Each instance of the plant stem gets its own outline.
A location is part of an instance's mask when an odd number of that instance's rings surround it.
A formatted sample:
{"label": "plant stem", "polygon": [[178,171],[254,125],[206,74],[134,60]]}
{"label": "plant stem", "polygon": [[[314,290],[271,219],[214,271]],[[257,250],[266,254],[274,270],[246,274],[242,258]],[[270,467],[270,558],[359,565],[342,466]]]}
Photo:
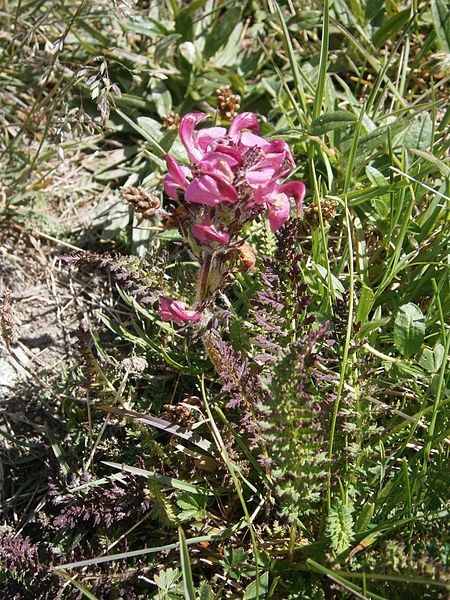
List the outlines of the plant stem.
{"label": "plant stem", "polygon": [[208,294],[208,286],[209,278],[213,255],[211,254],[209,250],[206,250],[203,259],[200,270],[198,282],[197,301],[200,306],[205,300]]}

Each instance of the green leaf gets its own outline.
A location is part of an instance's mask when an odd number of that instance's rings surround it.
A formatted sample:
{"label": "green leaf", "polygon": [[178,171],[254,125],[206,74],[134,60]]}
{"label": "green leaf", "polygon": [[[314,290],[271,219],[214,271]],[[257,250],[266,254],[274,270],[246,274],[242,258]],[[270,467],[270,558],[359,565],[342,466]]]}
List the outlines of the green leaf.
{"label": "green leaf", "polygon": [[417,116],[409,127],[403,140],[404,147],[409,150],[411,149],[426,150],[431,146],[432,140],[432,134],[433,126],[431,117],[428,112],[426,112]]}
{"label": "green leaf", "polygon": [[241,6],[234,6],[221,15],[216,19],[211,31],[205,39],[204,55],[207,59],[211,57],[226,43],[238,24],[241,18],[242,10]]}
{"label": "green leaf", "polygon": [[194,43],[190,41],[184,41],[179,45],[178,49],[181,56],[191,65],[201,65],[201,56],[198,51]]}
{"label": "green leaf", "polygon": [[179,527],[180,557],[182,571],[183,575],[184,591],[186,600],[196,600],[196,597],[191,568],[189,552],[184,533],[182,528]]}
{"label": "green leaf", "polygon": [[357,119],[353,113],[346,111],[335,111],[335,112],[323,114],[312,122],[309,133],[316,136],[321,135],[327,132],[347,126],[356,122]]}
{"label": "green leaf", "polygon": [[210,585],[205,581],[204,581],[200,584],[199,589],[199,600],[214,600],[214,596],[213,591]]}
{"label": "green leaf", "polygon": [[102,463],[113,468],[146,478],[166,487],[170,487],[190,492],[195,494],[214,495],[214,492],[202,487],[177,479],[166,476],[147,470],[113,462],[106,461],[102,461]]}
{"label": "green leaf", "polygon": [[431,163],[437,166],[437,167],[446,178],[450,176],[450,169],[445,162],[441,160],[437,157],[433,155],[430,151],[423,150],[411,148],[411,153],[422,158]]}
{"label": "green leaf", "polygon": [[163,82],[158,82],[156,85],[152,86],[152,90],[151,97],[156,107],[159,116],[163,117],[171,111],[172,107],[172,99],[170,91],[166,87]]}
{"label": "green leaf", "polygon": [[[259,583],[259,593],[258,597],[263,598],[267,596],[269,585],[269,573],[265,572],[261,577]],[[247,587],[244,594],[243,599],[246,600],[253,600],[257,598],[256,593],[257,586],[256,585],[256,581],[252,581]]]}
{"label": "green leaf", "polygon": [[375,21],[382,20],[385,12],[385,0],[366,0],[365,13],[365,17],[370,21]]}
{"label": "green leaf", "polygon": [[419,307],[413,303],[409,303],[400,307],[395,319],[394,328],[394,343],[396,347],[403,356],[408,358],[414,354],[419,350],[424,338],[425,332],[425,323],[423,314]]}
{"label": "green leaf", "polygon": [[431,0],[431,12],[436,33],[442,51],[450,53],[450,6],[446,0]]}
{"label": "green leaf", "polygon": [[358,533],[365,531],[370,523],[374,513],[375,503],[367,502],[362,508],[355,525],[355,531]]}
{"label": "green leaf", "polygon": [[359,301],[358,306],[356,317],[356,323],[360,322],[363,326],[366,323],[369,313],[372,308],[374,301],[375,295],[371,288],[364,284],[363,284]]}
{"label": "green leaf", "polygon": [[[342,294],[346,291],[344,287],[340,281],[335,275],[331,274],[331,284],[333,288],[335,295],[340,299],[342,298]],[[322,265],[313,262],[312,264],[316,269],[320,277],[325,285],[328,286],[329,282],[327,269]]]}
{"label": "green leaf", "polygon": [[339,501],[330,509],[326,523],[326,534],[329,540],[331,547],[335,554],[339,554],[348,548],[353,540],[354,532],[353,508]]}
{"label": "green leaf", "polygon": [[383,45],[397,33],[398,33],[410,17],[412,9],[408,8],[396,14],[385,20],[382,26],[376,31],[372,37],[373,45],[378,48]]}
{"label": "green leaf", "polygon": [[443,357],[445,353],[445,349],[439,342],[432,351],[430,348],[424,348],[418,360],[418,364],[426,371],[429,373],[437,373],[439,370],[442,363]]}
{"label": "green leaf", "polygon": [[193,16],[196,11],[202,8],[206,4],[206,0],[193,0],[176,13],[175,28],[176,32],[182,35],[182,39],[186,41],[192,41],[194,37],[194,21]]}

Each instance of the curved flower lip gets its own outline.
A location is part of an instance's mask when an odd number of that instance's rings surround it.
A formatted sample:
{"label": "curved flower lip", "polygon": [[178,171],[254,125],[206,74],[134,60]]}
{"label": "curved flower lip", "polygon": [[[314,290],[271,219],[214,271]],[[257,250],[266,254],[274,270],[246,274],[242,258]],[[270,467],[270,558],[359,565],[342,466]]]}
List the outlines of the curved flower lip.
{"label": "curved flower lip", "polygon": [[[229,167],[233,167],[237,166],[240,162],[240,156],[233,156],[233,154],[216,150],[207,153],[197,166],[200,172],[205,172],[205,165],[225,163]],[[231,170],[230,172],[232,177]]]}
{"label": "curved flower lip", "polygon": [[268,206],[269,212],[268,217],[272,233],[280,228],[289,219],[290,213],[290,206],[289,199],[287,195],[283,193],[276,193],[271,201]]}
{"label": "curved flower lip", "polygon": [[214,141],[223,139],[226,135],[226,129],[223,127],[211,127],[209,128],[205,128],[193,133],[195,143],[201,150],[205,154]]}
{"label": "curved flower lip", "polygon": [[237,116],[232,122],[229,129],[229,136],[233,137],[240,133],[242,129],[247,129],[257,134],[259,133],[259,125],[257,116],[253,113],[249,112],[244,112]]}
{"label": "curved flower lip", "polygon": [[190,160],[195,163],[203,158],[203,152],[194,141],[193,136],[194,130],[197,124],[206,119],[208,115],[204,113],[188,113],[180,120],[179,131],[180,138],[187,151]]}
{"label": "curved flower lip", "polygon": [[178,163],[174,157],[170,155],[166,155],[166,161],[168,169],[168,173],[164,179],[164,191],[171,199],[177,199],[179,189],[185,191],[189,184],[187,177],[188,176],[192,178],[192,171],[187,167]]}
{"label": "curved flower lip", "polygon": [[203,129],[199,131],[194,131],[197,124],[210,117],[204,113],[188,113],[181,119],[179,127],[179,132],[181,140],[187,151],[190,160],[195,164],[203,159],[208,149],[214,141],[224,138],[226,134],[226,129],[222,127],[212,127]]}
{"label": "curved flower lip", "polygon": [[192,232],[195,238],[202,243],[217,243],[221,245],[225,245],[229,242],[230,236],[225,230],[219,230],[212,224],[211,220],[207,219],[202,223],[193,225]]}
{"label": "curved flower lip", "polygon": [[172,321],[178,324],[182,324],[185,322],[196,322],[201,318],[201,314],[197,311],[187,310],[184,302],[178,301],[166,296],[159,296],[159,309],[158,313],[163,321]]}
{"label": "curved flower lip", "polygon": [[298,217],[302,207],[302,203],[305,193],[305,187],[303,183],[294,181],[277,186],[265,199],[268,207],[268,218],[273,232],[280,228],[289,219],[290,213],[290,205],[289,198],[295,198],[297,214]]}
{"label": "curved flower lip", "polygon": [[299,216],[302,208],[304,198],[306,191],[305,185],[301,182],[297,181],[293,181],[282,184],[279,188],[279,191],[285,194],[289,197],[293,197],[295,201],[296,205],[297,217]]}
{"label": "curved flower lip", "polygon": [[237,190],[230,184],[225,181],[210,175],[206,174],[201,177],[191,182],[187,188],[185,194],[185,201],[194,203],[214,206],[222,202],[226,202],[233,203],[237,201],[238,197]]}

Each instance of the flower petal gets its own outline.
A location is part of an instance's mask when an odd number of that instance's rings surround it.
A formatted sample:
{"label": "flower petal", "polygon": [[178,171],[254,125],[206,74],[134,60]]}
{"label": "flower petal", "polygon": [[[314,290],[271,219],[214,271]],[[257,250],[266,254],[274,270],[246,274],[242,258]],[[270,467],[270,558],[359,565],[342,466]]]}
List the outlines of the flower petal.
{"label": "flower petal", "polygon": [[217,243],[222,245],[226,245],[230,238],[229,234],[224,230],[218,230],[212,223],[210,219],[206,219],[203,223],[193,225],[192,232],[195,238],[199,241],[206,244],[211,243]]}
{"label": "flower petal", "polygon": [[177,199],[179,189],[185,191],[189,183],[187,176],[192,177],[192,171],[187,167],[178,163],[174,157],[170,155],[166,155],[166,161],[168,168],[168,172],[164,179],[164,191],[171,199]]}
{"label": "flower petal", "polygon": [[233,120],[229,129],[229,136],[233,137],[240,133],[242,129],[246,129],[258,134],[259,130],[259,125],[257,115],[254,113],[248,112],[244,112],[239,115]]}
{"label": "flower petal", "polygon": [[207,152],[210,145],[216,140],[220,140],[224,138],[226,134],[226,129],[222,127],[213,127],[209,128],[202,129],[195,133],[194,134],[197,146],[205,153]]}
{"label": "flower petal", "polygon": [[306,190],[305,185],[301,182],[296,181],[292,181],[284,184],[279,187],[279,191],[285,194],[289,197],[294,197],[296,205],[297,217],[299,216],[302,206]]}
{"label": "flower petal", "polygon": [[159,309],[158,313],[162,320],[167,321],[172,321],[178,324],[182,324],[187,321],[190,322],[197,322],[202,317],[198,311],[187,310],[184,302],[173,300],[172,298],[165,296],[160,296],[159,301]]}
{"label": "flower petal", "polygon": [[272,201],[268,204],[269,213],[268,217],[270,223],[271,231],[274,232],[280,228],[289,218],[290,212],[290,206],[289,199],[285,193],[275,194]]}
{"label": "flower petal", "polygon": [[188,187],[185,194],[185,199],[189,202],[214,206],[224,201],[225,202],[233,203],[237,200],[238,196],[236,189],[230,184],[218,178],[209,175],[205,175],[198,179],[194,180]]}
{"label": "flower petal", "polygon": [[204,154],[200,147],[198,145],[194,136],[194,130],[197,124],[206,119],[209,115],[202,113],[188,113],[180,120],[179,130],[180,138],[187,151],[190,160],[195,164],[203,158]]}

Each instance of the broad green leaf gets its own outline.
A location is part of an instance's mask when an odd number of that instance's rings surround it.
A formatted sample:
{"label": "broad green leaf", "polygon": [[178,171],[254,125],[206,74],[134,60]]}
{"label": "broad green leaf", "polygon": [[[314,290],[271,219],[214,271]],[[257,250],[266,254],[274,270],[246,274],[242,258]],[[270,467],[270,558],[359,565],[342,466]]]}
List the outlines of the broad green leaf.
{"label": "broad green leaf", "polygon": [[181,55],[190,65],[199,64],[199,59],[201,59],[198,52],[196,47],[193,42],[189,41],[184,41],[186,42],[181,43],[178,48]]}
{"label": "broad green leaf", "polygon": [[370,21],[374,22],[373,24],[381,25],[385,11],[385,0],[366,0],[365,13],[366,18]]}
{"label": "broad green leaf", "polygon": [[433,18],[433,22],[441,49],[445,52],[450,53],[450,6],[447,0],[431,0],[431,13]]}
{"label": "broad green leaf", "polygon": [[433,127],[431,118],[428,112],[418,115],[412,122],[407,131],[403,140],[403,144],[405,148],[410,149],[426,150],[431,146],[432,140],[432,133]]}
{"label": "broad green leaf", "polygon": [[289,20],[289,26],[292,31],[294,30],[294,26],[299,30],[311,30],[321,25],[322,13],[318,10],[303,10],[298,12],[296,16]]}
{"label": "broad green leaf", "polygon": [[364,284],[363,284],[359,301],[358,306],[356,317],[356,323],[360,322],[363,326],[366,323],[369,313],[372,308],[374,301],[375,295],[371,288]]}
{"label": "broad green leaf", "polygon": [[181,34],[183,40],[188,41],[193,41],[194,35],[194,20],[193,16],[196,11],[204,7],[206,0],[193,0],[177,12],[175,23],[175,29],[177,33]]}
{"label": "broad green leaf", "polygon": [[172,107],[172,99],[170,91],[166,87],[163,82],[159,81],[156,85],[152,86],[152,90],[151,97],[156,107],[159,116],[163,117],[171,111]]}
{"label": "broad green leaf", "polygon": [[409,303],[400,307],[396,316],[394,326],[394,344],[399,351],[404,357],[409,358],[419,350],[423,341],[425,333],[425,322],[423,314],[419,307],[413,303]]}
{"label": "broad green leaf", "polygon": [[312,122],[309,134],[318,136],[322,135],[330,131],[344,127],[345,127],[356,122],[356,118],[354,114],[347,111],[335,111],[335,112],[323,114]]}
{"label": "broad green leaf", "polygon": [[429,373],[437,373],[440,369],[445,352],[443,345],[438,342],[433,350],[429,348],[424,348],[422,352],[418,361],[418,364]]}
{"label": "broad green leaf", "polygon": [[[259,585],[259,598],[263,598],[267,596],[268,591],[269,587],[269,573],[265,571],[260,578]],[[256,581],[252,581],[247,587],[243,596],[244,600],[253,600],[257,598],[256,591]]]}
{"label": "broad green leaf", "polygon": [[[358,163],[366,159],[372,152],[374,150],[380,146],[384,146],[387,147],[388,141],[388,130],[390,130],[392,135],[405,126],[404,121],[397,120],[397,121],[385,126],[377,128],[366,135],[362,136],[359,140],[354,163]],[[345,154],[350,150],[351,142],[351,138],[342,143],[342,149]]]}
{"label": "broad green leaf", "polygon": [[409,8],[395,14],[386,20],[384,22],[380,28],[376,31],[372,37],[373,44],[378,48],[382,46],[390,39],[401,30],[411,16],[411,9]]}
{"label": "broad green leaf", "polygon": [[211,31],[206,38],[204,50],[204,57],[209,58],[215,54],[223,45],[227,43],[228,39],[233,33],[241,18],[242,10],[241,6],[234,6],[221,15],[216,19]]}
{"label": "broad green leaf", "polygon": [[[229,37],[227,42],[224,47],[214,54],[214,63],[216,67],[221,66],[230,66],[238,64],[241,59],[241,55],[237,50],[240,44],[240,40],[244,29],[244,23],[239,22],[232,33]],[[230,77],[230,81],[233,87],[238,88],[236,80],[240,78],[237,73],[231,73]]]}
{"label": "broad green leaf", "polygon": [[367,530],[368,525],[369,525],[374,513],[375,504],[371,502],[367,502],[362,508],[355,525],[355,532],[359,533]]}
{"label": "broad green leaf", "polygon": [[[340,281],[335,275],[331,274],[331,283],[333,287],[336,297],[341,299],[345,289]],[[328,273],[326,268],[322,265],[312,262],[317,271],[320,277],[327,287],[328,285]]]}

